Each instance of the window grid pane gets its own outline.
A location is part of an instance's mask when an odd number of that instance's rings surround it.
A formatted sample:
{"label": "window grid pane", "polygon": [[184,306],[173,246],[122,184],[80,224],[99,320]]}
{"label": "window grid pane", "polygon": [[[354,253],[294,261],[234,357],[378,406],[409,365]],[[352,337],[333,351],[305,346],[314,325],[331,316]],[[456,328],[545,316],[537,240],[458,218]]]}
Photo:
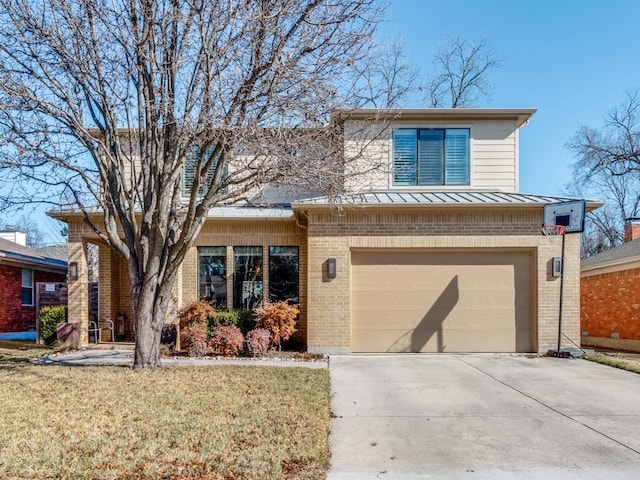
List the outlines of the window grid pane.
{"label": "window grid pane", "polygon": [[393,132],[394,145],[393,168],[393,184],[400,186],[409,186],[417,184],[417,154],[416,150],[417,144],[417,129],[398,129]]}
{"label": "window grid pane", "polygon": [[444,155],[445,153],[443,148],[444,130],[420,130],[419,135],[419,149],[418,153],[419,161],[419,185],[442,185],[444,176],[443,167]]}
{"label": "window grid pane", "polygon": [[288,301],[292,303],[299,303],[299,248],[295,246],[269,246],[269,301]]}
{"label": "window grid pane", "polygon": [[254,309],[260,306],[262,302],[262,293],[263,289],[262,276],[262,247],[234,247],[234,289],[233,293],[234,303],[234,308]]}
{"label": "window grid pane", "polygon": [[31,306],[34,304],[33,297],[33,271],[29,269],[22,269],[22,277],[21,302],[22,306]]}
{"label": "window grid pane", "polygon": [[469,153],[468,149],[469,141],[469,129],[446,129],[445,147],[446,163],[445,169],[446,173],[446,184],[469,184]]}
{"label": "window grid pane", "polygon": [[[182,180],[183,196],[186,197],[190,196],[196,176],[196,166],[199,159],[199,148],[193,147],[187,156],[183,165],[183,176]],[[205,184],[201,184],[198,190],[197,196],[202,197],[213,180],[218,162],[217,159],[206,174]],[[205,152],[205,157],[211,155],[212,151],[210,149]],[[223,178],[226,174],[227,168],[225,164]]]}
{"label": "window grid pane", "polygon": [[227,304],[227,290],[226,247],[198,247],[198,254],[199,286],[199,296],[200,300],[206,301],[218,308],[226,308]]}

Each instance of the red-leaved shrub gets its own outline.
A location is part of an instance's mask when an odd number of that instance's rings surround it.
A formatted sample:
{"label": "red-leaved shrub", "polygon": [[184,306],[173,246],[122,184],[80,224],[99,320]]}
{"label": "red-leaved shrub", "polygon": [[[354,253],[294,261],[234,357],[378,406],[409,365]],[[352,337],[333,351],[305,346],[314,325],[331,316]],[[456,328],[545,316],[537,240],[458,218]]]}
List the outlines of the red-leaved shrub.
{"label": "red-leaved shrub", "polygon": [[202,301],[197,301],[185,306],[176,313],[180,321],[180,329],[191,326],[194,322],[203,322],[206,327],[209,317],[215,317],[217,311],[210,304]]}
{"label": "red-leaved shrub", "polygon": [[257,327],[265,329],[271,333],[271,339],[272,345],[277,346],[280,351],[282,340],[288,340],[295,331],[295,323],[299,314],[299,309],[297,305],[291,305],[284,301],[266,303],[263,307],[256,310],[257,322]]}
{"label": "red-leaved shrub", "polygon": [[269,350],[271,343],[271,335],[268,330],[261,328],[256,328],[247,333],[245,344],[245,348],[248,355],[255,357],[265,355]]}
{"label": "red-leaved shrub", "polygon": [[212,336],[209,344],[214,353],[225,356],[238,355],[243,348],[244,338],[239,328],[222,325],[217,325],[212,330]]}
{"label": "red-leaved shrub", "polygon": [[207,326],[206,322],[200,321],[194,321],[188,326],[180,330],[180,335],[182,347],[188,351],[190,356],[198,357],[205,356],[209,351],[207,335]]}

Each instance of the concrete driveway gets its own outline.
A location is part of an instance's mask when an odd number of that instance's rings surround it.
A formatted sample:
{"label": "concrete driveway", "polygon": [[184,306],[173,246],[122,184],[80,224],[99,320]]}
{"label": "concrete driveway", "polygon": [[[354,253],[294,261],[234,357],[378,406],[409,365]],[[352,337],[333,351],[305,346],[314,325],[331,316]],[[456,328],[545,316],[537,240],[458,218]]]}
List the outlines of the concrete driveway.
{"label": "concrete driveway", "polygon": [[328,480],[405,479],[609,479],[640,479],[640,375],[581,360],[545,358],[510,355],[440,355],[356,355],[330,357],[332,419],[330,441],[332,456]]}

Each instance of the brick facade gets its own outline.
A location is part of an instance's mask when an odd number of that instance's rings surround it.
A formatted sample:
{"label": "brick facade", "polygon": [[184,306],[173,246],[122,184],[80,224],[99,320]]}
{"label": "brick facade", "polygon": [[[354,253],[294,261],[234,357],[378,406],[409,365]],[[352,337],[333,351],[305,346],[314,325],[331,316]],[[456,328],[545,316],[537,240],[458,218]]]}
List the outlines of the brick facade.
{"label": "brick facade", "polygon": [[[445,209],[417,212],[395,211],[388,209],[357,209],[337,215],[330,211],[310,210],[308,214],[308,349],[312,351],[347,353],[350,348],[350,258],[352,249],[480,249],[484,248],[529,251],[533,257],[533,282],[535,286],[532,317],[534,321],[534,346],[540,353],[557,347],[560,279],[552,276],[552,258],[561,255],[562,237],[544,237],[539,232],[542,208],[512,210],[500,209]],[[579,343],[579,253],[580,235],[572,234],[566,236],[563,320],[563,347]],[[325,277],[325,263],[328,258],[336,258],[338,274],[333,280]]]}
{"label": "brick facade", "polygon": [[[36,316],[35,299],[33,306],[23,306],[21,294],[22,292],[22,268],[5,265],[0,265],[0,285],[2,285],[2,289],[0,289],[0,332],[22,332],[36,329]],[[66,274],[53,273],[42,271],[34,270],[34,296],[35,294],[35,285],[39,282],[49,282],[53,283],[64,282],[66,278]]]}
{"label": "brick facade", "polygon": [[[268,256],[269,246],[299,246],[299,277],[300,315],[294,339],[306,345],[306,241],[305,230],[293,220],[281,220],[208,221],[185,258],[178,274],[173,294],[174,300],[170,307],[166,323],[177,323],[176,310],[198,299],[197,246],[225,246],[227,254],[227,305],[233,305],[233,246],[261,246],[263,250],[263,290],[266,300],[269,282]],[[96,243],[99,249],[99,318],[115,320],[119,312],[124,313],[127,320],[127,331],[131,333],[127,338],[133,339],[133,310],[130,281],[126,261],[99,240],[91,230],[79,220],[69,222],[69,261],[78,261],[79,279],[70,282],[69,291],[69,321],[81,324],[81,343],[85,345],[88,341],[87,321],[88,317],[87,290],[88,275],[86,261],[86,243]]]}
{"label": "brick facade", "polygon": [[610,338],[616,334],[620,340],[640,340],[640,300],[637,295],[640,290],[640,267],[636,267],[581,277],[581,330],[587,333],[589,337],[595,337]]}
{"label": "brick facade", "polygon": [[[263,246],[264,295],[268,295],[268,246],[299,246],[301,313],[297,336],[312,351],[344,353],[349,352],[351,339],[351,251],[359,249],[481,249],[517,250],[531,254],[533,344],[535,350],[543,352],[556,347],[560,288],[560,279],[552,276],[552,259],[561,255],[562,237],[544,237],[539,230],[542,213],[542,206],[526,208],[452,208],[403,210],[388,208],[360,208],[336,213],[327,208],[310,208],[299,216],[301,224],[291,220],[208,220],[183,262],[174,293],[175,301],[167,322],[175,322],[175,311],[198,298],[197,246],[225,246],[227,256],[227,304],[232,305],[233,246]],[[125,263],[103,246],[100,251],[100,314],[113,317],[117,311],[131,312],[131,291]],[[566,251],[563,319],[563,347],[580,342],[579,295],[579,252],[580,234],[565,235]],[[70,321],[81,321],[87,318],[86,293],[86,262],[78,258],[83,252],[83,242],[96,241],[89,230],[80,223],[70,222],[70,261],[78,261],[81,277],[70,285]],[[337,276],[330,280],[326,274],[327,258],[337,258]]]}

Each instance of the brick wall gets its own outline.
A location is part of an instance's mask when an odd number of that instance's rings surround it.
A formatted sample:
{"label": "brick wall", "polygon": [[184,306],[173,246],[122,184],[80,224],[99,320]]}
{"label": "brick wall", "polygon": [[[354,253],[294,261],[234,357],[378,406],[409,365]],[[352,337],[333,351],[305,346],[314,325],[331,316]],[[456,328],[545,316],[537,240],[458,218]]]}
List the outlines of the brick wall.
{"label": "brick wall", "polygon": [[[22,289],[22,268],[4,265],[0,265],[0,285],[2,285],[2,289],[0,289],[0,332],[17,332],[35,330],[36,326],[36,313],[35,306],[23,306],[21,297]],[[35,294],[35,284],[39,282],[49,282],[54,283],[63,282],[66,278],[66,274],[61,274],[39,271],[34,271],[34,296]]]}
{"label": "brick wall", "polygon": [[620,339],[640,340],[640,299],[637,294],[640,290],[640,267],[631,269],[611,272],[581,277],[581,330],[588,332],[589,337],[599,337],[610,338],[612,333],[618,333]]}
{"label": "brick wall", "polygon": [[[522,210],[451,210],[402,212],[385,209],[357,209],[337,215],[329,211],[313,210],[308,211],[308,350],[339,353],[347,353],[350,347],[350,288],[351,250],[356,249],[477,249],[489,248],[529,250],[533,257],[532,283],[534,287],[532,304],[534,324],[534,348],[542,352],[557,346],[560,279],[551,275],[552,258],[561,255],[562,237],[543,237],[539,231],[543,208]],[[579,253],[580,234],[566,235],[566,253],[563,319],[563,331],[571,340],[563,338],[562,345],[569,346],[579,342]],[[337,259],[338,273],[336,279],[327,279],[325,273],[325,261],[333,257]]]}
{"label": "brick wall", "polygon": [[184,306],[198,299],[198,290],[197,247],[202,246],[226,246],[227,278],[227,305],[233,305],[233,300],[234,246],[261,246],[263,250],[263,287],[264,300],[267,299],[269,282],[268,253],[269,246],[299,246],[299,280],[300,316],[296,327],[297,331],[293,338],[306,345],[307,339],[307,269],[307,248],[305,230],[293,221],[267,221],[261,220],[236,222],[208,221],[204,226],[193,247],[189,251],[182,265],[181,272],[182,283],[181,302],[180,306]]}

